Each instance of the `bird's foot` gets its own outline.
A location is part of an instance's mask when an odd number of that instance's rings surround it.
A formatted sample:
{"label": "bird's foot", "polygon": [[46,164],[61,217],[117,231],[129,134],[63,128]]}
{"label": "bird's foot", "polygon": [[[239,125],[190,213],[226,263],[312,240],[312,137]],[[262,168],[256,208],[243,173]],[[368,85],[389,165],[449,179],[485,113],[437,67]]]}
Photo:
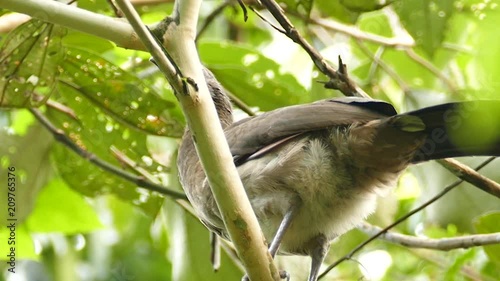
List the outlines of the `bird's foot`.
{"label": "bird's foot", "polygon": [[[279,273],[280,278],[287,281],[290,281],[290,274],[287,272],[283,270],[280,270]],[[246,275],[240,280],[245,281],[250,281],[249,277],[247,276],[249,275]]]}
{"label": "bird's foot", "polygon": [[280,270],[279,272],[280,278],[286,280],[286,281],[290,281],[290,275],[287,271],[283,270]]}

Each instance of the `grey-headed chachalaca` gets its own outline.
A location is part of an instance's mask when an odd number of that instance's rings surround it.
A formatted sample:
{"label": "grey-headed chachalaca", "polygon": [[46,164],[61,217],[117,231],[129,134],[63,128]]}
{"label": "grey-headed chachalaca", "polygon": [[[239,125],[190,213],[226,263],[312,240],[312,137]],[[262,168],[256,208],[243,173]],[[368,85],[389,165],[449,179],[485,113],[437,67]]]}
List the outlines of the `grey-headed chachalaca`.
{"label": "grey-headed chachalaca", "polygon": [[[341,98],[324,100],[312,103],[281,108],[233,123],[231,104],[222,87],[209,71],[205,70],[205,76],[232,154],[245,189],[266,238],[271,242],[271,254],[280,253],[311,256],[312,261],[309,281],[317,280],[319,268],[328,250],[331,240],[356,226],[368,215],[374,211],[376,194],[392,186],[400,174],[408,165],[439,158],[475,155],[500,156],[500,101],[485,101],[448,103],[399,114],[387,102],[358,98]],[[179,151],[178,162],[181,183],[198,216],[207,227],[224,238],[228,235],[199,160],[189,131],[185,132]],[[285,234],[281,237],[275,237],[279,228]]]}

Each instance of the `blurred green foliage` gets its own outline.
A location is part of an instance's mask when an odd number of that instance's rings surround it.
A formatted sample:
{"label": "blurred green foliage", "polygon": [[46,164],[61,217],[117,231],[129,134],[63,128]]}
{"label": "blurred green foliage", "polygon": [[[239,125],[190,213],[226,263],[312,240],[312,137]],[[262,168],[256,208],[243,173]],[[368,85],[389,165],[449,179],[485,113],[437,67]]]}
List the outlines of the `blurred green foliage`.
{"label": "blurred green foliage", "polygon": [[[31,281],[42,280],[66,281],[81,280],[236,280],[243,274],[235,257],[224,252],[220,272],[213,272],[210,263],[209,233],[197,219],[169,199],[100,169],[54,140],[26,109],[35,106],[58,128],[80,147],[117,167],[178,190],[175,165],[177,141],[183,132],[184,120],[171,89],[161,73],[148,61],[149,55],[140,51],[122,49],[107,40],[32,19],[1,38],[0,60],[0,184],[6,182],[5,170],[10,166],[17,167],[19,179],[17,194],[19,224],[17,230],[19,276]],[[299,32],[335,66],[340,54],[352,79],[374,98],[388,100],[402,111],[451,100],[499,98],[500,57],[500,13],[498,0],[416,0],[394,1],[284,0],[280,2]],[[327,79],[314,68],[306,53],[251,12],[246,23],[238,5],[229,5],[208,27],[197,42],[201,59],[231,93],[257,112],[340,95],[321,86]],[[364,278],[374,280],[496,280],[500,273],[499,245],[444,252],[407,248],[376,240],[363,250],[363,263],[345,262],[328,274],[324,280],[352,280]],[[395,229],[406,234],[420,234],[435,237],[452,237],[467,233],[485,233],[498,232],[500,204],[496,198],[482,194],[472,187],[464,185]],[[396,193],[383,200],[382,207],[370,220],[384,226],[399,217],[455,179],[445,171],[427,164],[410,170],[400,182]],[[368,237],[358,230],[353,230],[333,243],[327,263],[332,263]],[[159,21],[173,10],[172,1],[153,1],[136,6],[147,24]],[[279,257],[280,267],[291,272],[294,279],[305,278],[309,263],[307,259]],[[107,0],[78,0],[78,7],[106,15],[115,15]],[[223,0],[203,2],[199,27]],[[376,274],[368,257],[381,252],[388,265]],[[498,163],[484,174],[499,181]],[[2,262],[0,280],[13,281]],[[0,242],[8,239],[6,229],[1,229]],[[324,24],[313,24],[308,21],[322,18]],[[7,202],[3,192],[0,196],[1,207]],[[7,255],[2,245],[1,258]],[[495,128],[489,135],[499,133]]]}

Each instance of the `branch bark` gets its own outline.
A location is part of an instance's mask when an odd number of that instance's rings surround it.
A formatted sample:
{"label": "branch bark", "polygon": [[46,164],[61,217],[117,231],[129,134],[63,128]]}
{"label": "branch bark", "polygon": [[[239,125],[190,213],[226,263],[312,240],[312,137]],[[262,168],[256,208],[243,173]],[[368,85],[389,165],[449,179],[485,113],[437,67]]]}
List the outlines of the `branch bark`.
{"label": "branch bark", "polygon": [[[389,242],[401,245],[407,247],[432,249],[446,251],[462,248],[467,248],[495,244],[500,244],[500,233],[481,234],[469,235],[458,237],[434,239],[418,237],[391,232],[385,232],[378,237]],[[365,223],[357,228],[369,235],[375,235],[383,230],[382,228]]]}
{"label": "branch bark", "polygon": [[[205,81],[195,44],[196,28],[201,0],[190,0],[176,1],[173,14],[164,34],[164,44],[169,53],[170,57],[184,76],[180,77],[172,63],[142,23],[129,1],[123,0],[116,0],[118,4],[172,86],[185,114],[191,132],[195,141],[196,148],[227,229],[236,249],[251,280],[279,280],[279,274],[267,249],[264,237],[246,194],[233,161],[228,145]],[[185,83],[187,77],[196,84]]]}
{"label": "branch bark", "polygon": [[107,39],[114,42],[119,46],[131,49],[145,50],[142,44],[135,35],[130,25],[126,22],[120,19],[98,14],[56,1],[34,0],[0,0],[0,7],[16,12],[26,14],[41,20],[73,29]]}
{"label": "branch bark", "polygon": [[437,162],[449,171],[459,178],[488,193],[500,199],[500,184],[480,174],[473,169],[452,158],[437,160]]}

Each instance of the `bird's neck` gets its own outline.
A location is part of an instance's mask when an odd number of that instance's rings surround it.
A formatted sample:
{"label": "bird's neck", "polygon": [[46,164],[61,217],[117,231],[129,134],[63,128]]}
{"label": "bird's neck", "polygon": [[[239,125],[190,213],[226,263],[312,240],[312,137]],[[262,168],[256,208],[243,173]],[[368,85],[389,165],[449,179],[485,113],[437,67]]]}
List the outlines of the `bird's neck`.
{"label": "bird's neck", "polygon": [[205,80],[206,78],[208,88],[217,111],[220,122],[223,128],[225,128],[232,124],[233,122],[232,106],[229,98],[225,92],[225,90],[213,76],[209,76],[205,75]]}

